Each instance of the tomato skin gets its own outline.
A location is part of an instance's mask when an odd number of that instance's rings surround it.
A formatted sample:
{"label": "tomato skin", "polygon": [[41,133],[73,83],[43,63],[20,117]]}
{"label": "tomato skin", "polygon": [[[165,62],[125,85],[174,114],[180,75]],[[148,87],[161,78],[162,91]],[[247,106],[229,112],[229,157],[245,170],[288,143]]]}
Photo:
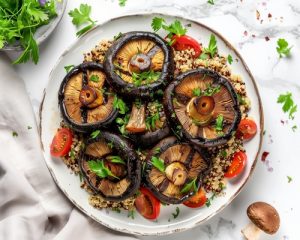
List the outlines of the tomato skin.
{"label": "tomato skin", "polygon": [[195,52],[194,58],[195,58],[199,57],[202,51],[202,48],[200,44],[193,38],[187,35],[180,36],[174,35],[171,40],[175,42],[171,45],[176,49],[174,50],[180,51],[185,50],[189,48],[193,48]]}
{"label": "tomato skin", "polygon": [[200,188],[196,194],[188,199],[187,201],[183,202],[184,205],[191,208],[197,208],[201,207],[205,204],[207,200],[206,193],[203,188]]}
{"label": "tomato skin", "polygon": [[141,187],[140,190],[140,194],[135,200],[135,206],[138,212],[145,218],[150,220],[154,220],[155,219],[159,216],[160,212],[160,201],[153,195],[151,191],[144,187]]}
{"label": "tomato skin", "polygon": [[71,148],[73,136],[73,134],[71,130],[67,128],[62,128],[60,129],[59,129],[53,138],[52,142],[50,146],[50,152],[53,157],[60,157],[64,156],[68,154]]}
{"label": "tomato skin", "polygon": [[244,170],[247,160],[247,156],[244,152],[240,151],[233,154],[232,162],[227,171],[224,175],[227,178],[233,178],[237,176]]}
{"label": "tomato skin", "polygon": [[244,119],[242,119],[238,126],[238,135],[242,136],[245,141],[246,139],[246,141],[251,139],[256,135],[257,131],[257,126],[254,120],[246,118]]}

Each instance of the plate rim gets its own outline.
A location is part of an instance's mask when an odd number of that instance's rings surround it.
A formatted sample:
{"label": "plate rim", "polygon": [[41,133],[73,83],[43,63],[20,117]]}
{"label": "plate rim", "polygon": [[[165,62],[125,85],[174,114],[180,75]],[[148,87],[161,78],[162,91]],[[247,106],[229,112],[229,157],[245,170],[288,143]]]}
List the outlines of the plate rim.
{"label": "plate rim", "polygon": [[197,20],[193,18],[189,18],[181,15],[176,15],[160,12],[141,12],[135,13],[128,13],[121,16],[114,17],[100,23],[75,40],[61,55],[53,66],[48,78],[47,87],[53,74],[53,72],[57,67],[64,56],[76,45],[79,40],[89,33],[98,29],[112,21],[123,19],[129,17],[159,16],[164,16],[172,18],[181,19],[192,23],[208,30],[214,34],[222,40],[230,50],[232,50],[238,57],[249,76],[254,88],[258,101],[258,108],[260,120],[259,124],[260,128],[258,149],[251,167],[249,174],[243,183],[229,200],[218,209],[203,219],[187,227],[181,227],[171,230],[166,230],[156,233],[144,232],[137,232],[130,230],[116,227],[109,224],[94,216],[93,214],[89,213],[70,197],[64,188],[60,184],[56,178],[54,171],[47,163],[42,140],[42,116],[43,106],[46,95],[46,89],[44,87],[42,99],[39,109],[39,120],[38,127],[41,147],[46,165],[50,172],[54,181],[59,188],[72,203],[73,204],[86,215],[102,225],[116,231],[122,232],[124,233],[142,236],[162,236],[185,231],[196,227],[205,222],[222,211],[237,197],[251,177],[258,161],[258,157],[261,151],[263,141],[264,123],[264,115],[262,102],[256,82],[253,75],[245,61],[241,55],[237,50],[224,36],[214,29],[201,22],[201,20]]}

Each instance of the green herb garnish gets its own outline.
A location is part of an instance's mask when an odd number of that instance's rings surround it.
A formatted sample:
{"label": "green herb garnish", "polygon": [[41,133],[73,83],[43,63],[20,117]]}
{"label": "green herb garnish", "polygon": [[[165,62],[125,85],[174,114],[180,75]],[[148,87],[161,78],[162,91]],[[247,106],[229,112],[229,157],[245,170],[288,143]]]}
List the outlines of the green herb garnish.
{"label": "green herb garnish", "polygon": [[198,96],[198,98],[201,94],[201,89],[200,88],[196,88],[192,90],[194,96]]}
{"label": "green herb garnish", "polygon": [[164,162],[161,158],[154,156],[152,156],[151,160],[151,164],[160,171],[164,173],[165,171],[165,166]]}
{"label": "green herb garnish", "polygon": [[297,106],[294,102],[293,98],[292,97],[292,93],[290,92],[285,93],[287,94],[283,94],[279,95],[278,100],[277,98],[277,103],[281,103],[283,104],[282,109],[284,113],[289,113],[289,119],[294,119],[294,115],[297,111]]}
{"label": "green herb garnish", "polygon": [[188,183],[184,185],[185,186],[181,189],[180,193],[186,193],[192,190],[196,192],[198,190],[197,183],[196,185],[197,178],[194,179]]}
{"label": "green herb garnish", "polygon": [[91,75],[90,80],[91,81],[95,82],[99,82],[99,76],[97,75]]}
{"label": "green herb garnish", "polygon": [[135,215],[135,211],[133,210],[129,210],[128,213],[127,217],[130,218],[134,219],[135,218],[134,213]]}
{"label": "green herb garnish", "polygon": [[120,208],[113,207],[112,210],[113,211],[118,213],[122,213],[121,212]]}
{"label": "green herb garnish", "polygon": [[88,24],[88,23],[90,24],[86,26],[80,30],[75,34],[78,36],[80,36],[95,26],[96,21],[93,21],[90,16],[91,12],[91,6],[90,6],[87,4],[80,4],[79,9],[77,8],[74,9],[69,12],[69,16],[72,17],[72,23],[77,27],[79,27],[84,24]]}
{"label": "green herb garnish", "polygon": [[289,56],[290,54],[291,48],[294,46],[289,47],[289,46],[288,42],[284,39],[278,39],[277,43],[277,47],[276,49],[278,53],[280,58],[282,58],[284,54],[284,56]]}
{"label": "green herb garnish", "polygon": [[152,70],[149,71],[138,73],[133,72],[132,75],[133,84],[136,86],[141,86],[143,84],[149,84],[157,80],[159,77],[161,73],[162,72],[155,72]]}
{"label": "green herb garnish", "polygon": [[293,125],[292,128],[292,129],[294,133],[297,129],[297,125]]}
{"label": "green herb garnish", "polygon": [[206,2],[212,5],[214,5],[214,0],[209,0]]}
{"label": "green herb garnish", "polygon": [[118,128],[120,132],[123,136],[126,136],[127,135],[126,126],[128,123],[130,118],[130,114],[127,114],[123,117],[125,118],[118,118],[116,119],[116,123],[119,125]]}
{"label": "green herb garnish", "polygon": [[287,175],[288,182],[289,184],[292,180],[292,177],[288,176]]}
{"label": "green herb garnish", "polygon": [[14,131],[12,133],[13,138],[14,137],[18,137],[18,133]]}
{"label": "green herb garnish", "polygon": [[113,106],[114,109],[118,109],[119,113],[121,114],[125,114],[129,109],[124,101],[116,95],[114,95]]}
{"label": "green herb garnish", "polygon": [[119,0],[119,6],[124,7],[127,1],[128,0]]}
{"label": "green herb garnish", "polygon": [[30,130],[33,128],[31,126],[27,126],[27,129]]}
{"label": "green herb garnish", "polygon": [[179,207],[176,207],[175,211],[177,212],[173,213],[172,214],[175,220],[179,215],[180,211]]}
{"label": "green herb garnish", "polygon": [[222,114],[219,114],[217,118],[216,117],[216,122],[215,127],[216,131],[220,131],[219,132],[223,131],[223,124],[224,118]]}
{"label": "green herb garnish", "polygon": [[87,162],[90,169],[93,172],[98,176],[101,178],[105,178],[110,176],[111,177],[118,179],[120,179],[112,173],[104,164],[104,162],[103,160],[99,161],[96,161],[92,160]]}
{"label": "green herb garnish", "polygon": [[200,59],[204,59],[203,60],[207,59],[207,58],[206,54],[207,55],[209,54],[211,58],[213,58],[217,52],[218,51],[216,38],[215,35],[211,34],[209,44],[207,48],[204,48],[204,50],[202,54],[200,55]]}
{"label": "green herb garnish", "polygon": [[114,42],[115,41],[119,39],[123,34],[120,32],[118,34],[113,37]]}
{"label": "green herb garnish", "polygon": [[228,53],[227,60],[229,64],[232,64],[233,60],[232,56],[229,54]]}
{"label": "green herb garnish", "polygon": [[108,159],[110,162],[115,163],[119,163],[125,165],[126,165],[125,161],[119,156],[109,156],[105,158]]}
{"label": "green herb garnish", "polygon": [[68,65],[64,67],[64,68],[68,74],[74,67],[74,65]]}
{"label": "green herb garnish", "polygon": [[193,95],[197,97],[204,96],[211,96],[219,92],[221,88],[221,86],[219,85],[214,87],[210,85],[203,91],[202,92],[200,88],[196,88],[192,90]]}
{"label": "green herb garnish", "polygon": [[90,135],[92,139],[93,139],[99,136],[101,132],[100,130],[97,130],[93,131]]}

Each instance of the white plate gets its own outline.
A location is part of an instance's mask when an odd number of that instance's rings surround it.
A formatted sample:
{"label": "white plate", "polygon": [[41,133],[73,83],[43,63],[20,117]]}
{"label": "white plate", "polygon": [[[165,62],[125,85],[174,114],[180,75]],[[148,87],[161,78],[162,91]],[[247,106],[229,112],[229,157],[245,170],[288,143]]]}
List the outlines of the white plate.
{"label": "white plate", "polygon": [[[176,205],[162,206],[161,213],[157,221],[149,221],[136,214],[135,219],[128,218],[125,210],[122,214],[105,210],[98,210],[89,205],[88,200],[88,195],[80,186],[79,178],[70,172],[61,160],[51,158],[49,147],[52,139],[61,120],[58,105],[58,99],[57,95],[60,84],[66,73],[64,66],[72,64],[76,65],[81,63],[83,59],[83,53],[90,51],[101,39],[111,39],[120,32],[124,32],[140,30],[145,31],[152,31],[150,24],[153,17],[160,14],[149,14],[145,15],[131,15],[125,16],[111,20],[95,28],[76,41],[61,57],[51,73],[48,86],[45,91],[45,95],[40,114],[41,140],[44,147],[44,154],[46,163],[53,177],[57,184],[67,197],[81,210],[93,219],[106,226],[115,230],[128,233],[147,235],[160,235],[183,231],[203,223],[211,217],[223,209],[235,198],[249,178],[254,168],[261,145],[263,126],[263,116],[260,98],[255,82],[248,68],[238,52],[219,34],[205,25],[189,20],[178,18],[184,24],[192,24],[187,33],[207,46],[209,39],[211,33],[215,34],[217,38],[219,53],[226,55],[231,54],[234,59],[239,59],[232,64],[232,71],[237,74],[241,75],[246,84],[248,94],[251,100],[252,106],[250,114],[258,124],[258,134],[249,142],[245,144],[248,157],[247,165],[243,174],[237,179],[228,183],[225,196],[214,199],[211,205],[212,206],[194,210],[179,204],[180,210],[180,214],[175,220],[172,216],[173,211],[175,213]],[[173,21],[176,17],[162,15],[169,22]],[[162,37],[166,33],[162,33]]]}

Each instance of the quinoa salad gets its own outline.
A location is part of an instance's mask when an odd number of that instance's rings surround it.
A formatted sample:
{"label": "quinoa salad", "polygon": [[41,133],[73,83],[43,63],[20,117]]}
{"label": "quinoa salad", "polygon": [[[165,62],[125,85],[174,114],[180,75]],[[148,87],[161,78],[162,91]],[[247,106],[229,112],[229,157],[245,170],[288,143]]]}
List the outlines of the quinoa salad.
{"label": "quinoa salad", "polygon": [[[130,217],[135,210],[147,219],[152,220],[159,218],[160,209],[169,204],[182,204],[190,208],[201,209],[214,204],[213,199],[226,194],[226,186],[231,183],[227,180],[238,177],[243,171],[247,161],[247,154],[242,143],[252,140],[257,131],[257,125],[248,113],[251,107],[251,102],[247,95],[246,87],[241,76],[232,72],[230,65],[237,60],[218,51],[217,38],[212,33],[207,46],[188,35],[188,29],[177,20],[168,24],[164,19],[155,17],[152,21],[153,32],[137,32],[119,33],[112,39],[102,40],[89,52],[85,52],[81,65],[66,67],[67,73],[61,84],[58,96],[62,120],[53,139],[50,149],[53,157],[61,158],[72,174],[79,175],[82,190],[89,192],[88,203],[97,209],[108,209],[118,212],[125,210]],[[163,38],[158,35],[157,31],[165,31]]]}

